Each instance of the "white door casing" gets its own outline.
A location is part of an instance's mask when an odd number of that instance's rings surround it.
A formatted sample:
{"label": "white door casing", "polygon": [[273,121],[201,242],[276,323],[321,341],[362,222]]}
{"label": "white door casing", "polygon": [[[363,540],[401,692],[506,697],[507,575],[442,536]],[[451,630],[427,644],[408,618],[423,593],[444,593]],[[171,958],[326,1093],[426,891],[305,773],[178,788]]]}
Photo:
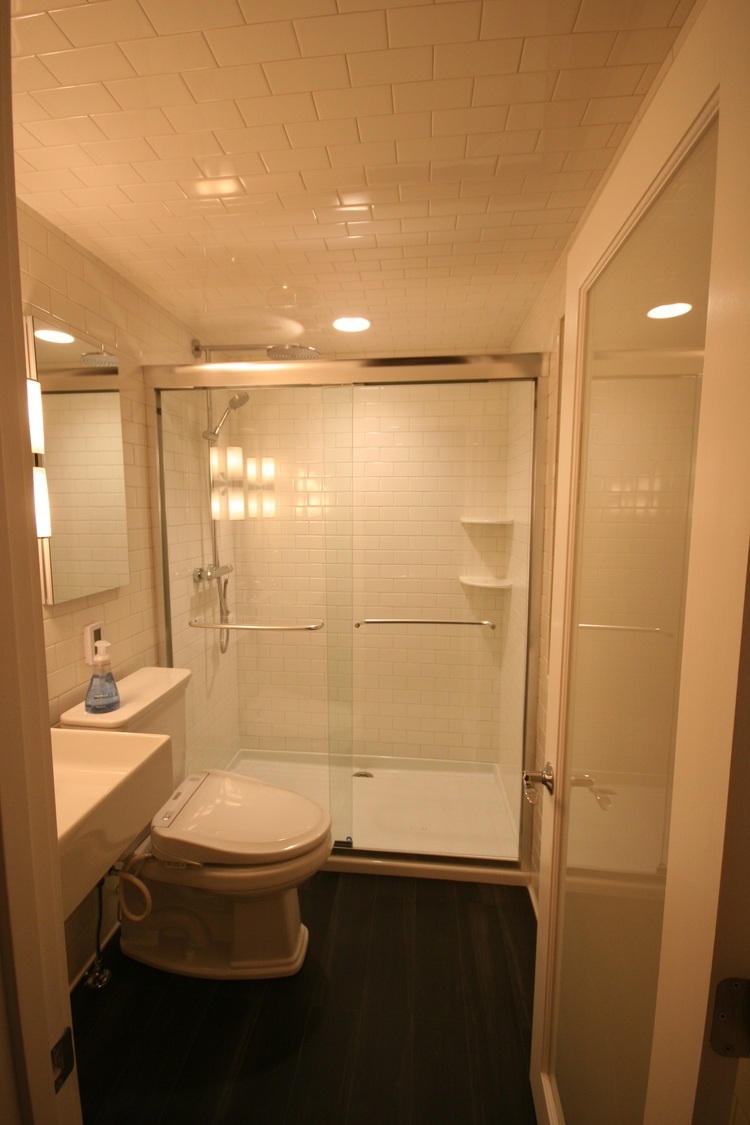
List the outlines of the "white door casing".
{"label": "white door casing", "polygon": [[[745,201],[750,161],[747,107],[750,102],[750,11],[745,3],[708,0],[682,41],[680,49],[574,243],[568,257],[565,343],[550,662],[548,752],[560,777],[566,768],[563,754],[564,706],[568,673],[568,630],[573,564],[574,503],[578,465],[583,296],[604,260],[610,257],[709,116],[713,102],[719,112],[719,146],[711,280],[688,577],[668,876],[650,1077],[644,1122],[684,1124],[691,1122],[709,993],[733,728],[750,519],[750,386],[746,357],[750,354],[749,301],[750,224]],[[560,838],[554,799],[545,794],[532,1077],[540,1122],[561,1120],[547,1071],[554,978],[556,883],[559,874]]]}

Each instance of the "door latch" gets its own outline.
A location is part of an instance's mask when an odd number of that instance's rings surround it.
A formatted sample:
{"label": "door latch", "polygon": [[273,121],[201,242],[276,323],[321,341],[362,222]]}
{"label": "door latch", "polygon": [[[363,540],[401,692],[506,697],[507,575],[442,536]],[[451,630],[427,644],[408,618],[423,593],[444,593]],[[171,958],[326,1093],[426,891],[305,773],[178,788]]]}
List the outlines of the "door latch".
{"label": "door latch", "polygon": [[543,771],[539,772],[524,771],[522,775],[524,788],[524,794],[527,800],[534,805],[538,803],[539,793],[535,786],[541,783],[547,789],[550,794],[554,794],[554,773],[552,764],[547,762],[544,767]]}

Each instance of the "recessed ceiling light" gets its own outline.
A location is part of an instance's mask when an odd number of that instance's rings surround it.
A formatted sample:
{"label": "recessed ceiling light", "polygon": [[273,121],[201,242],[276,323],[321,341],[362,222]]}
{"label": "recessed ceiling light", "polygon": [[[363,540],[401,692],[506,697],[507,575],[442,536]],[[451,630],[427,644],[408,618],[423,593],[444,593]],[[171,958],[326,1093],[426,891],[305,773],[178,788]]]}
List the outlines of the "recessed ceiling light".
{"label": "recessed ceiling light", "polygon": [[208,198],[214,198],[244,195],[244,190],[240,179],[236,177],[226,177],[200,180],[182,184],[183,188],[189,196]]}
{"label": "recessed ceiling light", "polygon": [[681,316],[691,311],[693,305],[683,302],[667,304],[654,307],[647,312],[648,317],[654,319],[667,319]]}
{"label": "recessed ceiling light", "polygon": [[38,329],[34,331],[34,336],[41,340],[52,343],[70,343],[74,342],[74,337],[68,333],[59,330],[47,329]]}
{"label": "recessed ceiling light", "polygon": [[333,327],[338,330],[344,332],[358,332],[366,330],[370,327],[370,321],[361,317],[341,317],[333,322]]}

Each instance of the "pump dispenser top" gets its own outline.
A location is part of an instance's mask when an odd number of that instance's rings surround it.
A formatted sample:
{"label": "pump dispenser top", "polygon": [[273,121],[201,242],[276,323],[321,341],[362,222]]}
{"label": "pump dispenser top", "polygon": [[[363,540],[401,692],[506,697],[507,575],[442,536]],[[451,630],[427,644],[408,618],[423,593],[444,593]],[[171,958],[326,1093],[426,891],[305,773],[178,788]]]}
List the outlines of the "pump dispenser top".
{"label": "pump dispenser top", "polygon": [[94,669],[85,700],[85,710],[90,713],[104,713],[113,711],[120,706],[120,700],[119,693],[112,674],[110,659],[108,653],[110,642],[103,640],[98,640],[95,645]]}

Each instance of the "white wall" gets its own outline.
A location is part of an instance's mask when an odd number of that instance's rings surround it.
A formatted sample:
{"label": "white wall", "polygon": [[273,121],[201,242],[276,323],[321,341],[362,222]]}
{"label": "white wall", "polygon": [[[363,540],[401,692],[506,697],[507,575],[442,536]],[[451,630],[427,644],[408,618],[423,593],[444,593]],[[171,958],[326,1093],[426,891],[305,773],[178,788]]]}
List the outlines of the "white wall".
{"label": "white wall", "polygon": [[[69,329],[75,334],[120,356],[119,388],[121,405],[130,574],[127,584],[106,592],[43,608],[49,720],[53,726],[63,711],[83,700],[92,670],[84,663],[83,628],[88,623],[103,622],[105,638],[112,642],[111,655],[116,679],[142,667],[164,663],[165,653],[160,615],[160,587],[155,545],[158,498],[156,489],[153,393],[144,386],[140,364],[185,361],[190,354],[191,331],[20,202],[17,206],[23,311]],[[97,909],[92,893],[66,923],[69,979],[75,979],[92,955]],[[104,928],[105,935],[115,923],[114,900],[108,896]]]}
{"label": "white wall", "polygon": [[50,722],[54,725],[62,711],[82,700],[91,674],[83,659],[82,629],[88,622],[103,621],[105,637],[112,642],[111,654],[116,678],[144,666],[160,663],[157,578],[154,565],[152,513],[157,509],[153,470],[153,418],[152,393],[143,385],[140,363],[183,362],[190,356],[191,331],[20,202],[18,206],[19,249],[24,310],[69,328],[78,336],[117,352],[121,358],[119,382],[121,397],[130,561],[130,579],[126,587],[44,608],[44,619]]}

